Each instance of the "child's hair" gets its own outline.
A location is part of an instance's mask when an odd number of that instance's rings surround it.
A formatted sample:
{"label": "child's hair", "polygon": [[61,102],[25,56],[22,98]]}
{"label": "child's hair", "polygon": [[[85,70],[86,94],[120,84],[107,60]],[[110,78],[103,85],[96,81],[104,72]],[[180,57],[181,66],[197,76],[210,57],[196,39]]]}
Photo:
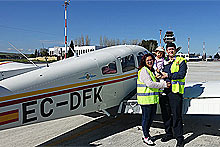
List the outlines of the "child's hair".
{"label": "child's hair", "polygon": [[[165,53],[164,51],[162,57],[165,58]],[[155,55],[157,56],[156,52]],[[160,51],[155,51],[158,52]]]}

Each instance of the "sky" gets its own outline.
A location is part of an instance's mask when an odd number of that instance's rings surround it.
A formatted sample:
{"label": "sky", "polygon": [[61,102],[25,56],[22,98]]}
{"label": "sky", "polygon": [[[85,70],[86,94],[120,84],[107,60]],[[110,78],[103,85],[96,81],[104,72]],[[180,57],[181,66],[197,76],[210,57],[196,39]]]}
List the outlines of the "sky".
{"label": "sky", "polygon": [[[111,0],[86,0],[76,1],[78,0],[72,0],[68,8],[68,41],[76,39],[82,35],[88,35],[91,40],[91,45],[99,45],[100,36],[105,36],[110,39],[130,40],[137,39],[140,41],[143,40],[153,39],[159,42],[160,36],[159,30],[162,29],[162,37],[168,29],[174,31],[177,46],[182,46],[181,52],[186,53],[188,52],[188,38],[190,38],[190,53],[202,54],[203,46],[204,41],[207,55],[213,55],[220,50],[220,1],[187,1],[176,1],[156,0],[152,1],[146,0],[123,0],[119,1]],[[21,1],[17,0],[7,0],[9,1],[0,0],[0,52],[16,52],[9,44],[10,41],[17,49],[21,49],[25,53],[33,53],[35,49],[52,47],[55,45],[64,45],[64,9],[63,5],[65,0],[52,0],[44,1],[40,0],[36,1],[26,0]]]}

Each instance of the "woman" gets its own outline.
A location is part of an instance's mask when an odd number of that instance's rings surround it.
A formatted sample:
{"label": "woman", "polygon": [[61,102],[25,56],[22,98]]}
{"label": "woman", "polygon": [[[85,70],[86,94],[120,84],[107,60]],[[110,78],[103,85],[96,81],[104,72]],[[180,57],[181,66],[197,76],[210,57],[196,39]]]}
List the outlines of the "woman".
{"label": "woman", "polygon": [[156,113],[157,104],[159,103],[159,89],[161,89],[167,87],[167,85],[165,81],[161,82],[157,82],[154,74],[154,69],[153,67],[155,59],[153,55],[151,54],[146,54],[142,57],[141,62],[139,68],[138,74],[137,85],[137,94],[138,104],[140,104],[142,111],[142,126],[144,137],[143,141],[148,145],[155,145],[150,136],[149,131],[151,125],[154,117]]}

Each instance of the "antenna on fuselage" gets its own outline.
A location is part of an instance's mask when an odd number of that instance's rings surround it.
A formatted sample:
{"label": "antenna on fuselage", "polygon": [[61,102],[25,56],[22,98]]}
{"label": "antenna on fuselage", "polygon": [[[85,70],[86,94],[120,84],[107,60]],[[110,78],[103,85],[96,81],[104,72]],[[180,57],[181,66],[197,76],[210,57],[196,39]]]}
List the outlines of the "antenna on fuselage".
{"label": "antenna on fuselage", "polygon": [[38,66],[30,60],[28,59],[26,55],[25,55],[13,45],[13,44],[9,42],[10,45],[23,56],[30,62],[37,67],[40,68],[39,66]]}

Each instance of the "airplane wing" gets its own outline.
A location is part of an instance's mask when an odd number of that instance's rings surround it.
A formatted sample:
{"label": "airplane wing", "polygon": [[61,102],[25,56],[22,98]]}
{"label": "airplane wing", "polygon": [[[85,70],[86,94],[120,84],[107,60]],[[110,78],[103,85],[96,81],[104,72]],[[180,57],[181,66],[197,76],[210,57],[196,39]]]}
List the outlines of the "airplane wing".
{"label": "airplane wing", "polygon": [[4,62],[0,62],[0,81],[14,76],[18,75],[38,69],[37,67],[31,64],[27,64],[15,62],[10,61],[6,61]]}
{"label": "airplane wing", "polygon": [[[185,91],[183,97],[183,114],[206,114],[219,115],[220,113],[220,93],[219,89],[220,83],[219,81],[211,81],[207,82],[192,82],[186,83],[185,87]],[[142,114],[141,109],[139,104],[138,106],[136,94],[130,96],[129,100],[125,100],[121,102],[118,112],[119,113],[138,114]],[[158,104],[157,110],[157,114],[161,114],[159,105]]]}
{"label": "airplane wing", "polygon": [[212,114],[219,115],[220,113],[220,93],[219,89],[220,83],[219,81],[211,81],[207,82],[201,82],[187,83],[185,88],[183,108],[183,113],[186,114]]}

